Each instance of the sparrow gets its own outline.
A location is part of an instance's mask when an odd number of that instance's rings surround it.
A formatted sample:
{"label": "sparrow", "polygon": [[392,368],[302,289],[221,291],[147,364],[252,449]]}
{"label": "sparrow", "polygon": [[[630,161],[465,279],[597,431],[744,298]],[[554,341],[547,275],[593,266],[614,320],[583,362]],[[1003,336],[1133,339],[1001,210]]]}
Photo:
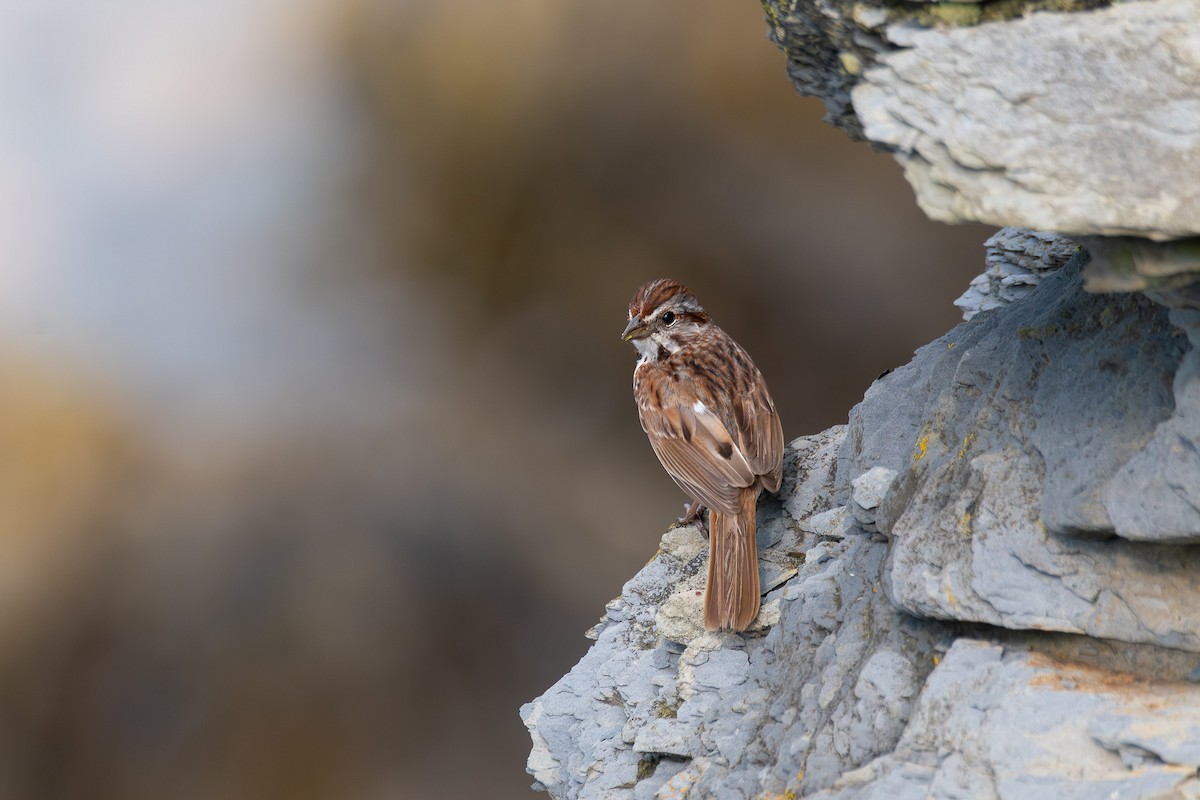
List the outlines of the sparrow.
{"label": "sparrow", "polygon": [[632,377],[640,422],[661,465],[693,501],[688,517],[697,518],[702,505],[709,510],[709,558],[704,603],[704,624],[710,630],[744,631],[756,618],[760,605],[760,585],[757,565],[756,508],[759,491],[777,492],[781,484],[783,444],[781,423],[763,376],[744,349],[720,328],[686,287],[675,280],[657,279],[640,286],[630,302],[622,339],[632,343],[640,356]]}

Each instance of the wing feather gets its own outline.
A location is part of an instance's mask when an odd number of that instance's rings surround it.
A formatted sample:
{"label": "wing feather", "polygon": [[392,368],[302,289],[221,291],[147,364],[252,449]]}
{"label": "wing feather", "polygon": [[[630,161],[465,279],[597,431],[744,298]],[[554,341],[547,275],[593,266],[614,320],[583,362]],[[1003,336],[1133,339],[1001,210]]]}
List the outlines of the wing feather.
{"label": "wing feather", "polygon": [[738,514],[740,489],[754,484],[756,476],[739,445],[712,410],[698,410],[693,406],[674,405],[657,408],[643,406],[639,409],[643,427],[656,454],[668,472],[685,492],[708,507],[727,514]]}
{"label": "wing feather", "polygon": [[777,491],[781,482],[782,472],[783,436],[781,422],[766,387],[760,375],[747,397],[734,399],[734,416],[738,444],[754,474],[761,477],[764,488],[771,493]]}

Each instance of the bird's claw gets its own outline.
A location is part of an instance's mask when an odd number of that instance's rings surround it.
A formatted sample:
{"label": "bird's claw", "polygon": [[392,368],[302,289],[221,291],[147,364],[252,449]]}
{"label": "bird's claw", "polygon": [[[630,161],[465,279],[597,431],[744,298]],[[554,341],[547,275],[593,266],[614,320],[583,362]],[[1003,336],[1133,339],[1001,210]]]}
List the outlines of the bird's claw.
{"label": "bird's claw", "polygon": [[692,524],[697,524],[703,529],[706,527],[703,522],[703,514],[706,509],[701,502],[697,501],[690,504],[685,504],[685,512],[683,516],[677,518],[676,527],[686,526]]}

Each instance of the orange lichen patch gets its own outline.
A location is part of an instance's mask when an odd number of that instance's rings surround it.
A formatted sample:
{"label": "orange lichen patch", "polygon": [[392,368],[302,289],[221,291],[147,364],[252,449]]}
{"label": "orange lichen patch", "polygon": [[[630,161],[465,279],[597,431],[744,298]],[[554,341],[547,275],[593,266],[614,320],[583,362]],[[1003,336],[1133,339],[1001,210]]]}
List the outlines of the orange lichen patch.
{"label": "orange lichen patch", "polygon": [[[799,796],[796,790],[790,788],[782,793],[766,793],[759,795],[758,800],[797,800]],[[795,779],[796,784],[802,782],[804,777],[804,773],[802,770],[797,772]]]}
{"label": "orange lichen patch", "polygon": [[919,438],[916,444],[916,450],[913,456],[913,466],[914,470],[919,462],[927,455],[929,435],[927,434]]}
{"label": "orange lichen patch", "polygon": [[692,787],[704,774],[706,767],[699,767],[694,764],[675,775],[660,788],[657,796],[666,800],[684,800],[688,795]]}
{"label": "orange lichen patch", "polygon": [[976,434],[972,432],[965,437],[964,437],[962,446],[955,457],[960,459],[964,456],[976,439]]}
{"label": "orange lichen patch", "polygon": [[1093,693],[1104,693],[1138,691],[1144,693],[1144,699],[1138,704],[1149,710],[1168,708],[1174,704],[1173,696],[1190,689],[1189,685],[1177,682],[1169,683],[1148,680],[1133,673],[1110,670],[1079,663],[1059,661],[1043,653],[1031,652],[1028,658],[1029,666],[1050,671],[1037,673],[1029,682],[1030,686],[1057,690]]}

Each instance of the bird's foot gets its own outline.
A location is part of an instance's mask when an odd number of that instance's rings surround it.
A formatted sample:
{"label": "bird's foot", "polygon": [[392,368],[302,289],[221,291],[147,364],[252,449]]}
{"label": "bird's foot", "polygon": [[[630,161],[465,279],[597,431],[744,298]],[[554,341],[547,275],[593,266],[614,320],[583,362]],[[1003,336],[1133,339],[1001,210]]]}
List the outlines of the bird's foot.
{"label": "bird's foot", "polygon": [[690,504],[685,504],[685,514],[677,519],[675,527],[679,527],[694,524],[696,524],[707,534],[707,528],[702,517],[707,508],[698,500]]}

